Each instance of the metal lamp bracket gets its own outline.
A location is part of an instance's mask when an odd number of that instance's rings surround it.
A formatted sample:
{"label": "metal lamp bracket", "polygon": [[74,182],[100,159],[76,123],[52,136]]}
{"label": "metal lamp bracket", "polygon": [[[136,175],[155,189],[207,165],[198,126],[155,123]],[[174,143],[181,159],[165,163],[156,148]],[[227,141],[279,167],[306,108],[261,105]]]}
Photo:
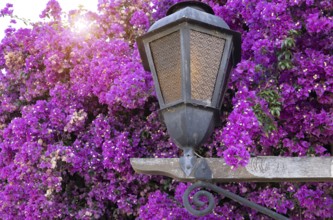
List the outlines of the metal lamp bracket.
{"label": "metal lamp bracket", "polygon": [[[193,198],[193,204],[198,208],[193,208],[189,200],[190,193],[201,187],[206,188],[225,196],[244,205],[254,209],[275,219],[280,219],[284,220],[289,218],[284,216],[221,188],[211,183],[236,182],[333,182],[333,157],[289,157],[267,156],[251,157],[247,166],[234,170],[225,163],[224,159],[220,158],[197,158],[191,149],[185,149],[185,153],[183,157],[179,158],[131,158],[131,164],[133,168],[137,173],[159,175],[167,176],[185,182],[195,182],[185,192],[183,196],[183,201],[184,205],[189,212],[194,215],[201,216],[210,213],[216,205],[212,194],[204,190],[198,191]],[[206,204],[199,200],[200,195],[208,199],[208,204],[207,208],[203,208]]]}

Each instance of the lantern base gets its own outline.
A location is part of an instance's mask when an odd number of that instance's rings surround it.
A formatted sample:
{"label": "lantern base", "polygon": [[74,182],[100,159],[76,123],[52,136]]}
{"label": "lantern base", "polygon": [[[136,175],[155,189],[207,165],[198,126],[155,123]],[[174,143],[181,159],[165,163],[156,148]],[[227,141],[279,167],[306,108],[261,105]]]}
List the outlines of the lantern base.
{"label": "lantern base", "polygon": [[170,136],[175,142],[178,147],[186,151],[186,149],[191,148],[194,150],[207,140],[212,133],[215,126],[216,119],[219,115],[216,109],[185,103],[184,103],[160,110],[160,114],[162,119],[166,125],[168,132]]}

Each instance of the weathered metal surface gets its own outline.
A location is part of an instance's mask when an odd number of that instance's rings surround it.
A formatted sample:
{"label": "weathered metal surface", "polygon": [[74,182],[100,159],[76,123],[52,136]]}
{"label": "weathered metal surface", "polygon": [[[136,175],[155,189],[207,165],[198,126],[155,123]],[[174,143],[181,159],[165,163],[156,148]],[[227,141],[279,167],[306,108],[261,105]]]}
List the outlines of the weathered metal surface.
{"label": "weathered metal surface", "polygon": [[[241,204],[245,206],[249,207],[262,213],[276,220],[288,220],[288,218],[265,207],[257,204],[235,194],[229,191],[207,182],[202,182],[200,181],[193,184],[188,188],[186,190],[183,195],[183,203],[185,207],[192,215],[199,216],[203,216],[208,214],[212,212],[215,207],[216,202],[211,192],[204,190],[208,189],[220,194]],[[205,197],[207,202],[204,202],[199,197]],[[195,208],[191,205],[190,198],[192,199],[192,202]],[[204,207],[204,209],[201,208]]]}
{"label": "weathered metal surface", "polygon": [[192,173],[196,163],[197,158],[194,154],[193,148],[184,148],[184,156],[183,156],[180,158],[179,159],[180,166],[183,171],[184,172],[186,176],[188,176]]}
{"label": "weathered metal surface", "polygon": [[193,182],[197,180],[205,180],[213,182],[282,182],[286,181],[299,182],[333,182],[333,157],[284,157],[264,156],[262,157],[255,157],[251,158],[249,164],[245,167],[241,167],[234,169],[227,165],[223,159],[219,158],[198,158],[190,175],[187,176],[183,171],[179,162],[179,158],[132,158],[130,162],[133,168],[137,173],[159,175],[163,175],[186,182]]}

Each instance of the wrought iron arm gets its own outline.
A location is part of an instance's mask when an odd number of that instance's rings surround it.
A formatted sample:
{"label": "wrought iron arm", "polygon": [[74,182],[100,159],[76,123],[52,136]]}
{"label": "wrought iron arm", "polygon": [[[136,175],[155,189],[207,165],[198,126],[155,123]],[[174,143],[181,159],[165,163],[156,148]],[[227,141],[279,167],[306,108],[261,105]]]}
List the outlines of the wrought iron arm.
{"label": "wrought iron arm", "polygon": [[189,198],[190,193],[196,189],[201,187],[206,188],[225,196],[245,206],[249,207],[262,213],[274,219],[279,220],[288,220],[288,218],[271,210],[250,201],[233,193],[210,183],[200,181],[193,184],[189,187],[187,189],[184,193],[183,198],[183,202],[185,207],[192,215],[199,216],[203,216],[207,214],[211,213],[215,206],[215,202],[214,197],[211,193],[205,190],[201,190],[196,192],[193,197],[193,204],[197,206],[198,208],[203,207],[206,203],[200,200],[201,196],[208,198],[208,204],[206,208],[202,209],[194,209],[190,203]]}

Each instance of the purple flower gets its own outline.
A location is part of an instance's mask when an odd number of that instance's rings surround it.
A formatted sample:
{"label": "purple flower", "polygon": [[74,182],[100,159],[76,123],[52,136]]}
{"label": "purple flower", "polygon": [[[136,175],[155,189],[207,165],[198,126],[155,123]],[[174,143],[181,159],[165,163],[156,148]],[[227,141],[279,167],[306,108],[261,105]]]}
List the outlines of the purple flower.
{"label": "purple flower", "polygon": [[0,11],[0,15],[4,16],[9,15],[10,17],[13,13],[13,11],[12,7],[13,9],[13,4],[7,3],[5,7],[6,8],[1,9]]}
{"label": "purple flower", "polygon": [[[122,0],[117,1],[99,0],[97,13],[81,9],[63,13],[57,0],[50,0],[41,14],[41,19],[30,27],[17,29],[8,26],[0,47],[0,219],[126,219],[130,218],[149,219],[269,219],[257,212],[227,199],[219,197],[215,212],[204,217],[193,217],[182,207],[182,196],[188,185],[164,177],[135,174],[129,162],[132,157],[161,158],[179,157],[181,152],[171,140],[158,116],[159,109],[153,85],[151,73],[144,71],[135,39],[146,31],[152,23],[164,16],[168,8],[180,0],[154,1],[138,0],[134,1]],[[216,15],[222,17],[232,29],[242,33],[242,60],[233,71],[222,110],[221,127],[216,128],[213,136],[197,152],[206,157],[223,157],[227,165],[236,168],[247,165],[251,155],[300,156],[327,156],[333,139],[333,65],[332,0],[292,0],[247,0],[217,1],[205,0],[213,9]],[[332,219],[332,183],[313,184],[309,183],[228,183],[221,186],[248,199],[294,219]],[[74,22],[79,19],[87,20],[89,28],[82,32],[73,31]],[[0,12],[0,16],[13,16],[13,5],[7,4]],[[278,68],[285,60],[291,67],[286,69]]]}

